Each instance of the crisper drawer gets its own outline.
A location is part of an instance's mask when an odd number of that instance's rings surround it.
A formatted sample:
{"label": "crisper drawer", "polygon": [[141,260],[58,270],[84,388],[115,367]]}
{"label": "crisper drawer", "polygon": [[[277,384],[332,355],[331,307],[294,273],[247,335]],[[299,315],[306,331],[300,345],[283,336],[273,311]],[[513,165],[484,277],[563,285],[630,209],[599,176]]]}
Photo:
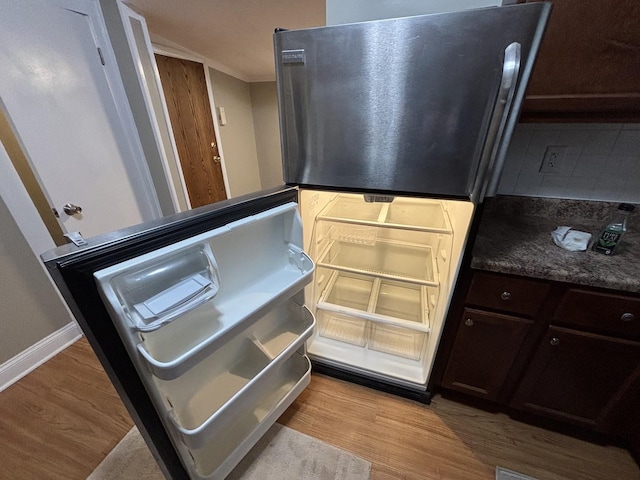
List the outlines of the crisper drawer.
{"label": "crisper drawer", "polygon": [[433,287],[337,271],[333,271],[326,287],[317,304],[318,326],[318,334],[325,338],[415,360],[420,358],[430,329],[429,320],[430,311],[435,307],[437,289]]}
{"label": "crisper drawer", "polygon": [[301,348],[312,332],[315,322],[312,314],[307,308],[292,304],[275,311],[238,336],[183,375],[167,382],[153,377],[156,388],[168,411],[169,423],[185,444],[193,448],[199,448],[212,439],[223,426],[237,415],[237,411],[252,403],[256,397],[262,396],[276,378],[283,365],[290,361],[292,353]]}
{"label": "crisper drawer", "polygon": [[200,479],[224,479],[279,417],[291,404],[310,382],[311,366],[308,358],[300,352],[296,352],[271,376],[259,395],[252,395],[242,404],[234,408],[233,418],[215,430],[215,438],[221,440],[211,442],[199,448],[190,448],[180,444],[179,448],[188,450],[188,455],[193,461],[190,467],[192,477]]}
{"label": "crisper drawer", "polygon": [[329,340],[350,344],[359,347],[413,360],[418,360],[422,358],[426,342],[428,338],[428,333],[388,324],[377,323],[358,316],[348,315],[329,310],[317,308],[318,335]]}
{"label": "crisper drawer", "polygon": [[558,308],[554,314],[554,318],[557,323],[590,329],[598,332],[634,338],[640,338],[640,298],[578,289],[570,289],[565,294]]}
{"label": "crisper drawer", "polygon": [[550,288],[549,284],[542,281],[481,272],[475,272],[465,303],[469,305],[487,308],[532,317],[536,314]]}

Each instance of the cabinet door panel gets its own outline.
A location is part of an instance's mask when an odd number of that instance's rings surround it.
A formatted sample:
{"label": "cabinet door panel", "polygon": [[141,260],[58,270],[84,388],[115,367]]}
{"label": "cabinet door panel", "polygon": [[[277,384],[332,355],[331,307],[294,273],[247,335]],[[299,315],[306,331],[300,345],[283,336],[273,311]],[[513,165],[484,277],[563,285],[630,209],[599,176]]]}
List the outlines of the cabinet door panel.
{"label": "cabinet door panel", "polygon": [[512,401],[512,406],[524,410],[603,431],[607,430],[612,412],[630,386],[640,367],[640,343],[580,332],[564,328],[550,326],[537,351]]}
{"label": "cabinet door panel", "polygon": [[[637,121],[640,110],[640,90],[638,86],[637,73],[640,69],[640,56],[637,52],[637,46],[640,41],[640,30],[637,25],[640,18],[640,3],[635,0],[563,0],[553,2],[553,9],[527,91],[527,95],[523,107],[523,118],[544,119],[568,118],[601,120],[607,118],[618,120]],[[519,0],[527,3],[543,0]]]}
{"label": "cabinet door panel", "polygon": [[489,400],[496,401],[515,358],[533,321],[504,315],[483,313],[472,309],[465,309],[444,375],[443,384],[446,388],[460,391]]}

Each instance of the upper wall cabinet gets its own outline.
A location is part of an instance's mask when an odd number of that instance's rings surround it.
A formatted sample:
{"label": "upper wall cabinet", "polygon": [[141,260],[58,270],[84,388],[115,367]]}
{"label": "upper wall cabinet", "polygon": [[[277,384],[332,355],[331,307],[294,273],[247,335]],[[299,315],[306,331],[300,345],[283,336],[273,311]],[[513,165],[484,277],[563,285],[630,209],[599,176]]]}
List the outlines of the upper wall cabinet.
{"label": "upper wall cabinet", "polygon": [[[640,2],[636,0],[555,0],[547,29],[529,85],[521,116],[521,121],[551,121],[640,122]],[[541,0],[519,0],[521,4]]]}

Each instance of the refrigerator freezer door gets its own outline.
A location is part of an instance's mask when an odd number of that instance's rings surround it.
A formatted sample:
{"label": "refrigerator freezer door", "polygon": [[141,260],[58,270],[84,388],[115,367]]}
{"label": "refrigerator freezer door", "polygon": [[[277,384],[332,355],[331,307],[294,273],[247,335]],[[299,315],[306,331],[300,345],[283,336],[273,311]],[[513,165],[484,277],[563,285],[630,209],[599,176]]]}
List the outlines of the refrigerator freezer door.
{"label": "refrigerator freezer door", "polygon": [[[548,4],[535,3],[452,13],[411,17],[303,30],[277,32],[274,36],[285,183],[312,187],[323,187],[335,189],[470,197],[484,150],[501,151],[493,141],[508,145],[550,9]],[[502,107],[497,97],[503,74],[505,51],[513,42],[521,45],[521,61],[511,109],[506,109],[501,135],[491,127],[493,111]]]}

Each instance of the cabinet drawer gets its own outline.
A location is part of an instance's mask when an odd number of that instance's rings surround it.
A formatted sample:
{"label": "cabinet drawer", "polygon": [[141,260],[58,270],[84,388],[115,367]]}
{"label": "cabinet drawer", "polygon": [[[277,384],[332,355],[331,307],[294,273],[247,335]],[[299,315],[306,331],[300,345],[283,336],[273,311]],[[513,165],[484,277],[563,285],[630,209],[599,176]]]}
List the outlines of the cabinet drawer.
{"label": "cabinet drawer", "polygon": [[534,316],[537,312],[550,287],[547,283],[540,281],[479,272],[475,273],[466,300],[466,304],[528,316]]}
{"label": "cabinet drawer", "polygon": [[554,316],[554,320],[558,323],[592,329],[599,332],[621,335],[635,338],[640,336],[640,298],[588,291],[579,289],[570,289],[563,298]]}

